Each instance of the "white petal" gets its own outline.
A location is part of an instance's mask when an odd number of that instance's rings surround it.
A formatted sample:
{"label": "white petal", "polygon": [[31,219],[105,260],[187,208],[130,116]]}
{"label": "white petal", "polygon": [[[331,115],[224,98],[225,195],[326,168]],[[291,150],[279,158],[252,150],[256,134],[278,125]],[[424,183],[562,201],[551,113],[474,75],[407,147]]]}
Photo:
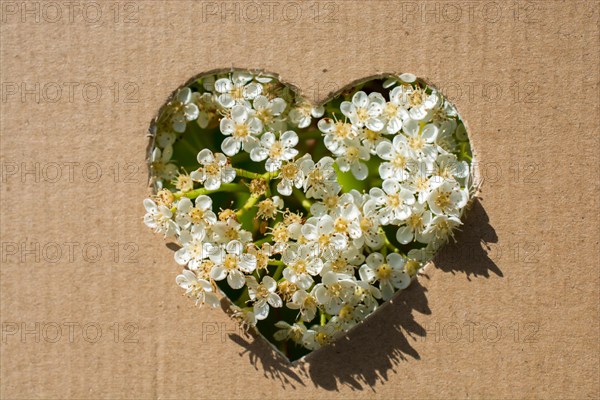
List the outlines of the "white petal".
{"label": "white petal", "polygon": [[405,244],[410,243],[413,239],[413,232],[411,228],[407,226],[403,226],[398,229],[396,236],[397,240],[402,244]]}
{"label": "white petal", "polygon": [[233,138],[234,137],[228,137],[222,142],[221,147],[222,151],[228,156],[233,156],[238,153],[241,147],[241,143]]}
{"label": "white petal", "polygon": [[227,282],[231,288],[235,289],[239,289],[243,287],[245,283],[244,274],[241,272],[237,270],[234,270],[230,271],[227,277]]}

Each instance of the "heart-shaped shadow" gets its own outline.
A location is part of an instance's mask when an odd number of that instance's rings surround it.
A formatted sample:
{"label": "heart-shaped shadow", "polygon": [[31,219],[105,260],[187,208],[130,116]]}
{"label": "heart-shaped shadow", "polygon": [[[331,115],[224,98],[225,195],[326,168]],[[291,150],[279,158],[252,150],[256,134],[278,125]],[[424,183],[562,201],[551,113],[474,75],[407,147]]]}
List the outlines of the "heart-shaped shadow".
{"label": "heart-shaped shadow", "polygon": [[176,242],[175,262],[186,267],[176,281],[197,304],[219,305],[218,292],[231,301],[230,313],[245,326],[253,329],[288,359],[294,361],[340,337],[359,324],[401,290],[407,288],[414,277],[453,236],[475,191],[471,166],[473,158],[465,126],[455,108],[436,89],[411,74],[387,75],[365,80],[333,95],[325,104],[315,105],[301,97],[298,91],[269,74],[238,71],[203,74],[176,91],[151,125],[152,142],[149,148],[150,172],[155,194],[145,201],[145,224]]}

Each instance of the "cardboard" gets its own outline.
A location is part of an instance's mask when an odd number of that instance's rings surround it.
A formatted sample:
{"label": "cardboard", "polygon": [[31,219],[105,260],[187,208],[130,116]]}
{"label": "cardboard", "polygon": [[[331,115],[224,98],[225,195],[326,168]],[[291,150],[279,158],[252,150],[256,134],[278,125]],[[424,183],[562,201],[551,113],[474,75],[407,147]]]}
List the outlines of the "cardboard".
{"label": "cardboard", "polygon": [[[458,2],[454,1],[198,2],[184,1],[77,2],[0,2],[1,144],[1,314],[0,397],[8,399],[55,398],[468,398],[595,398],[599,397],[598,298],[598,81],[598,4],[594,2]],[[434,83],[452,100],[466,122],[484,181],[479,201],[472,207],[456,243],[446,248],[414,285],[349,335],[348,339],[313,354],[297,366],[290,366],[262,341],[245,336],[221,310],[196,309],[173,282],[180,269],[172,260],[172,251],[142,224],[142,200],[149,192],[145,159],[149,123],[172,91],[199,73],[231,66],[275,72],[316,101],[352,81],[385,72],[411,72]]]}

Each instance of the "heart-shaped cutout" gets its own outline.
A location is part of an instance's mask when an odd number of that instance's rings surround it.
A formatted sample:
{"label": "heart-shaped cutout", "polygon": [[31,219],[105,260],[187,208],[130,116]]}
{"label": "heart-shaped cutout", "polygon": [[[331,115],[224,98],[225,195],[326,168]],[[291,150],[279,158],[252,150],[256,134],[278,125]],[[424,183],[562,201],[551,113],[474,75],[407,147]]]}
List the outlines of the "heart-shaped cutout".
{"label": "heart-shaped cutout", "polygon": [[253,328],[291,361],[331,342],[365,319],[397,292],[407,287],[419,271],[452,236],[474,191],[471,172],[472,154],[464,124],[454,107],[437,90],[412,74],[388,75],[368,80],[341,92],[321,106],[313,105],[271,74],[233,71],[200,76],[174,93],[151,126],[150,169],[156,193],[145,201],[145,224],[181,245],[174,260],[185,268],[175,281],[199,304],[219,305],[218,292],[230,299],[232,313],[244,326]]}

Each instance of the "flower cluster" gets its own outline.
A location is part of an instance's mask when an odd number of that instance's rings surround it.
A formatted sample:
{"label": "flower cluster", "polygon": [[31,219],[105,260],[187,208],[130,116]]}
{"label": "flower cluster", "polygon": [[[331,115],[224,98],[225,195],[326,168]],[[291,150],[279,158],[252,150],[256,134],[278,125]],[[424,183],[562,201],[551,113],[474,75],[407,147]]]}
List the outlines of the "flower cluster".
{"label": "flower cluster", "polygon": [[[437,91],[409,74],[364,83],[353,91],[317,108],[272,77],[240,71],[205,77],[177,92],[156,121],[150,167],[158,193],[145,201],[145,224],[182,246],[175,254],[175,261],[186,269],[175,280],[197,304],[218,305],[216,293],[223,292],[232,300],[234,316],[287,349],[291,347],[307,352],[323,346],[365,319],[381,305],[410,284],[412,278],[454,234],[472,194],[470,149],[464,126],[453,106]],[[195,154],[195,160],[184,161],[185,152]]]}

